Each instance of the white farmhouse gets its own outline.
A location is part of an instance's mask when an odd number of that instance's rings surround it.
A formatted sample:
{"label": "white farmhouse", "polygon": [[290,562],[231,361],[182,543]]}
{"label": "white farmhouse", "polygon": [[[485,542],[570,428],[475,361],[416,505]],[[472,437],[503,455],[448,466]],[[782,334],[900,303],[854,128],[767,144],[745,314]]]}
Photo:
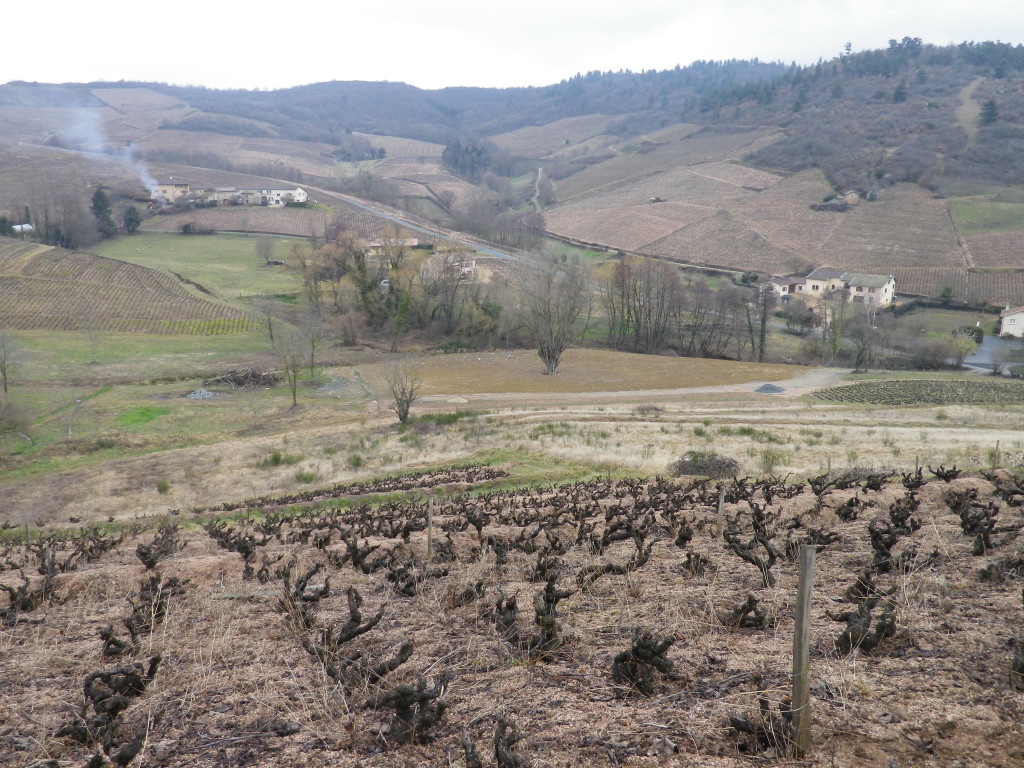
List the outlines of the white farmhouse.
{"label": "white farmhouse", "polygon": [[779,277],[772,277],[769,283],[778,297],[785,299],[795,297],[807,300],[815,300],[838,293],[845,296],[847,302],[852,303],[884,306],[893,302],[895,295],[895,280],[893,276],[850,272],[846,270],[829,267],[821,267],[804,276],[794,275]]}
{"label": "white farmhouse", "polygon": [[1000,313],[999,336],[1011,336],[1019,338],[1024,337],[1024,306],[1013,308],[1008,307]]}

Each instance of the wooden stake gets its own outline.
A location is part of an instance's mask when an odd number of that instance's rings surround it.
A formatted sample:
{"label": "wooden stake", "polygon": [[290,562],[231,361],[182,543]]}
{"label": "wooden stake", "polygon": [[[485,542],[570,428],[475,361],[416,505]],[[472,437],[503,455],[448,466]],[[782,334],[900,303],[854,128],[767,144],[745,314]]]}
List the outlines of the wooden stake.
{"label": "wooden stake", "polygon": [[724,505],[726,490],[725,481],[722,481],[719,491],[719,496],[716,519],[716,525],[715,532],[716,538],[720,538],[723,534],[724,528]]}
{"label": "wooden stake", "polygon": [[434,499],[432,496],[428,501],[427,520],[427,556],[426,560],[428,565],[432,562],[433,554],[433,534],[434,536],[433,525]]}
{"label": "wooden stake", "polygon": [[800,565],[793,645],[793,667],[792,696],[794,752],[797,757],[803,756],[809,750],[811,739],[810,682],[809,659],[810,629],[810,609],[816,546],[803,543],[800,554]]}

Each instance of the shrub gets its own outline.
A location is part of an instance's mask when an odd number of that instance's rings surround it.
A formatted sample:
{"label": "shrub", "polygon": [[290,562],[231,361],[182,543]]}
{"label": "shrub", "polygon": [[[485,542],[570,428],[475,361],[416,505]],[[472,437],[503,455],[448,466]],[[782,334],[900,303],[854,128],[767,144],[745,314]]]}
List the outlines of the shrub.
{"label": "shrub", "polygon": [[772,447],[766,447],[761,450],[758,455],[758,468],[764,474],[772,474],[779,465],[788,461],[789,457],[787,451]]}
{"label": "shrub", "polygon": [[680,458],[668,465],[667,470],[670,476],[677,477],[687,475],[699,475],[714,479],[735,476],[739,470],[739,462],[732,458],[709,451],[688,451]]}
{"label": "shrub", "polygon": [[168,493],[170,488],[169,482],[165,479],[159,479],[156,483],[156,489],[159,494],[164,495]]}
{"label": "shrub", "polygon": [[257,468],[262,468],[277,467],[283,465],[291,466],[297,464],[302,461],[304,457],[300,455],[288,454],[283,454],[279,449],[274,449],[269,457],[260,460],[257,464]]}
{"label": "shrub", "polygon": [[357,469],[363,466],[364,461],[362,456],[356,453],[352,453],[347,457],[346,462],[349,467],[353,469]]}
{"label": "shrub", "polygon": [[316,475],[314,472],[305,470],[298,470],[294,476],[296,481],[302,483],[312,483],[316,479]]}

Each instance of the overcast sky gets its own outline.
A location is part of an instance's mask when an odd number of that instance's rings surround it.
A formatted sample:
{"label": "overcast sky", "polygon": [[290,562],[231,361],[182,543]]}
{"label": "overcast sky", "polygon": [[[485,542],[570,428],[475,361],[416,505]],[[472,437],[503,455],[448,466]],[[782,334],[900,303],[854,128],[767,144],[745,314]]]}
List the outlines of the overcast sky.
{"label": "overcast sky", "polygon": [[585,71],[665,69],[703,59],[755,58],[805,64],[836,56],[848,40],[855,50],[885,47],[889,38],[915,37],[937,44],[985,39],[1024,44],[1024,5],[1018,0],[630,0],[623,2],[592,0],[518,0],[500,5],[476,0],[301,0],[293,2],[258,0],[175,0],[158,4],[123,0],[52,0],[46,3],[8,3],[3,15],[4,38],[0,52],[0,83],[16,80],[47,82],[142,80],[225,88],[277,88],[333,80],[397,81],[429,89],[451,86],[503,87],[551,84]]}

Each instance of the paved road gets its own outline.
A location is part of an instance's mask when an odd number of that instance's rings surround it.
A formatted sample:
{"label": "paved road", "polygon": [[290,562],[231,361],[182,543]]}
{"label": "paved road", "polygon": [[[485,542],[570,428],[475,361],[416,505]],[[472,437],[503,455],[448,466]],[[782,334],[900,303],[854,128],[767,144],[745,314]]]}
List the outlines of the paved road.
{"label": "paved road", "polygon": [[983,339],[982,344],[977,346],[975,351],[966,358],[964,364],[968,369],[982,370],[991,374],[993,361],[997,361],[1001,363],[1008,363],[1011,351],[1021,352],[1022,348],[1021,342],[1016,340],[1011,341],[1002,339],[992,334],[986,334]]}

